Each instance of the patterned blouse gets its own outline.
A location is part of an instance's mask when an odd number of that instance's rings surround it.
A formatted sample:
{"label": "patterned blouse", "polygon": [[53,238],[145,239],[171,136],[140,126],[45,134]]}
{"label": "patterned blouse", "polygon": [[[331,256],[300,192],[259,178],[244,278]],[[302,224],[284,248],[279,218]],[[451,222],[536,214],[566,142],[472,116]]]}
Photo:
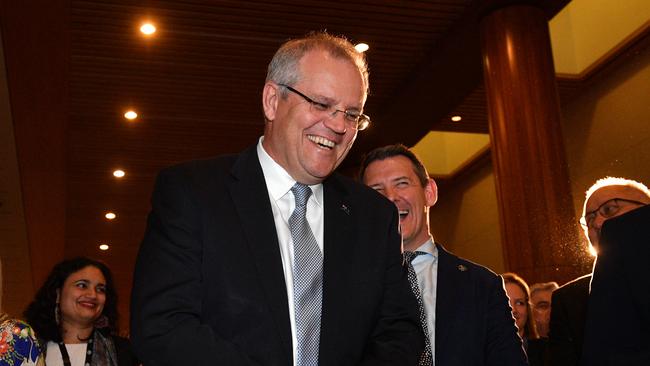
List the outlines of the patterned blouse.
{"label": "patterned blouse", "polygon": [[19,320],[9,318],[6,314],[0,312],[0,366],[16,366],[43,365],[44,361],[41,356],[41,351],[32,328],[27,324]]}

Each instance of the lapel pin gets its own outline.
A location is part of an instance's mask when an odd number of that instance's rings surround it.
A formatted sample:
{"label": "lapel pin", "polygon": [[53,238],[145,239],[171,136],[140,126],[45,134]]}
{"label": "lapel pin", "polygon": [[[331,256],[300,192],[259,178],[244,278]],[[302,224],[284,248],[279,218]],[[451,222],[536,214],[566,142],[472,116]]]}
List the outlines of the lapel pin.
{"label": "lapel pin", "polygon": [[459,265],[457,266],[459,267],[457,267],[459,271],[464,272],[468,270],[468,269],[465,265],[461,264]]}
{"label": "lapel pin", "polygon": [[350,215],[350,211],[348,207],[344,204],[342,204],[340,208],[348,215]]}

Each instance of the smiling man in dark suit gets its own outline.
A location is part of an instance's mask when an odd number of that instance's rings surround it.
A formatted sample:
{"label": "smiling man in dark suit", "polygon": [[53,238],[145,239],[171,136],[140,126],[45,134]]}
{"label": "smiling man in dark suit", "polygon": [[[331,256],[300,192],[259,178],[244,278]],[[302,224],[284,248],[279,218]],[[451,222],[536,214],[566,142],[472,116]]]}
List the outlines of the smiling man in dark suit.
{"label": "smiling man in dark suit", "polygon": [[265,130],[257,145],[237,155],[186,163],[161,171],[156,183],[146,233],[138,257],[134,279],[131,313],[131,335],[136,352],[147,366],[164,365],[415,365],[424,343],[417,317],[417,306],[401,264],[400,243],[395,207],[368,188],[332,172],[346,156],[358,133],[371,121],[362,113],[368,91],[368,74],[365,59],[347,40],[320,32],[284,43],[271,60],[262,94]]}
{"label": "smiling man in dark suit", "polygon": [[486,268],[455,256],[433,240],[429,227],[429,209],[437,202],[437,186],[415,154],[402,145],[389,145],[372,151],[367,154],[360,171],[360,180],[392,201],[398,207],[405,257],[414,276],[413,291],[421,298],[422,324],[428,339],[427,347],[421,356],[420,365],[429,366],[433,361],[434,366],[468,365],[488,365],[495,366],[528,365],[505,292],[502,278]]}

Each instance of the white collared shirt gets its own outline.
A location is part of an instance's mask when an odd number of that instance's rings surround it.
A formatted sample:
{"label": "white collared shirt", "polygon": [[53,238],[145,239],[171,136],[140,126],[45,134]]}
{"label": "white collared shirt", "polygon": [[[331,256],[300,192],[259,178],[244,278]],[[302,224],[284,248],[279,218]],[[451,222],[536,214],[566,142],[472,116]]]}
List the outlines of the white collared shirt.
{"label": "white collared shirt", "polygon": [[438,250],[434,243],[432,237],[429,240],[416,249],[416,251],[428,253],[425,255],[420,255],[413,259],[412,264],[417,276],[418,284],[422,298],[427,318],[428,334],[431,346],[432,355],[434,355],[433,363],[435,366],[435,336],[436,306],[437,273],[438,265]]}
{"label": "white collared shirt", "polygon": [[[288,304],[292,334],[292,343],[294,366],[296,358],[296,347],[297,343],[294,308],[293,283],[293,270],[294,256],[293,243],[288,222],[289,218],[295,207],[295,199],[291,189],[296,182],[283,167],[273,160],[264,149],[262,143],[264,136],[258,140],[257,153],[263,172],[272,208],[282,261],[288,300]],[[319,247],[323,253],[324,221],[323,198],[323,187],[321,183],[316,185],[309,185],[314,193],[308,198],[306,216]]]}

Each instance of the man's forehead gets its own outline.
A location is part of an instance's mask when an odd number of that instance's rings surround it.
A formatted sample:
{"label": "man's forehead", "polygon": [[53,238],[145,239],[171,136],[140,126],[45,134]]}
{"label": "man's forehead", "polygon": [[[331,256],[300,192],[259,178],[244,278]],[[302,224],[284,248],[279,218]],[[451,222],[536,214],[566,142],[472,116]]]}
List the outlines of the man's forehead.
{"label": "man's forehead", "polygon": [[552,292],[552,290],[548,289],[550,290],[537,290],[531,294],[531,298],[534,299],[544,299],[551,296]]}
{"label": "man's forehead", "polygon": [[587,212],[597,208],[605,202],[615,198],[619,198],[644,202],[648,202],[649,199],[644,193],[633,187],[622,185],[615,185],[603,187],[595,191],[590,197],[586,204]]}
{"label": "man's forehead", "polygon": [[311,82],[319,85],[322,88],[318,88],[313,92],[320,92],[320,97],[341,97],[341,95],[329,95],[326,91],[333,93],[333,91],[327,89],[334,87],[342,87],[353,92],[352,95],[357,94],[355,88],[358,87],[359,101],[360,105],[354,105],[355,108],[362,109],[367,97],[367,93],[363,85],[363,79],[361,73],[352,60],[332,54],[329,50],[318,48],[307,51],[298,62],[299,82]]}
{"label": "man's forehead", "polygon": [[366,169],[366,173],[369,171],[379,177],[386,179],[393,179],[396,177],[414,176],[415,174],[409,159],[401,155],[396,155],[372,161]]}

